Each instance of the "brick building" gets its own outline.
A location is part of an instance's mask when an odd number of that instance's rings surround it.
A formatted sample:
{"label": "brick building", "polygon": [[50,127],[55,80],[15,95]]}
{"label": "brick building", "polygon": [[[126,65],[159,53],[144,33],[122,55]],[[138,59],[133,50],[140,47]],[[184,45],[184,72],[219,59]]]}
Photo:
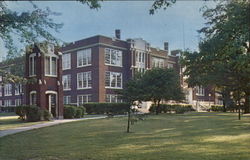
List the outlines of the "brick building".
{"label": "brick building", "polygon": [[[53,86],[56,87],[60,81],[63,85],[63,104],[74,104],[78,105],[83,103],[94,102],[120,102],[122,101],[115,91],[122,89],[125,83],[134,75],[136,71],[140,72],[144,72],[149,69],[155,67],[165,67],[172,68],[181,73],[179,62],[180,51],[174,51],[170,53],[168,47],[168,42],[163,42],[163,49],[153,47],[146,41],[140,38],[122,40],[121,37],[120,30],[116,30],[114,37],[108,37],[99,35],[73,42],[64,46],[60,50],[62,53],[62,80],[57,79],[50,83],[45,83],[46,79],[46,76],[40,77],[41,81],[40,82],[43,86],[51,89],[56,90]],[[0,88],[0,105],[6,106],[11,105],[18,105],[19,103],[17,99],[21,99],[20,96],[14,95],[14,84],[6,84]],[[214,98],[208,97],[210,90],[198,90],[194,88],[188,88],[187,86],[183,85],[184,90],[186,86],[187,102],[194,105],[196,100],[201,100],[214,102]],[[30,95],[25,95],[21,102],[30,104]],[[41,68],[37,68],[37,72],[41,71],[45,72],[42,65],[45,62],[40,62]],[[27,90],[32,91],[29,89],[36,86],[26,86]],[[204,92],[204,94],[197,95],[198,92]],[[8,94],[11,90],[12,94]],[[48,78],[53,79],[53,76]],[[26,66],[27,69],[30,66]],[[27,75],[29,71],[25,73]]]}
{"label": "brick building", "polygon": [[140,38],[134,39],[129,39],[125,41],[120,39],[120,32],[118,29],[114,38],[99,35],[71,43],[61,48],[61,52],[63,53],[63,78],[62,76],[64,87],[64,103],[79,104],[90,102],[121,102],[120,96],[116,94],[116,90],[119,90],[123,88],[125,82],[133,76],[136,71],[143,72],[153,67],[174,67],[178,70],[178,58],[168,55],[168,44],[165,42],[165,50],[151,47],[149,43]]}

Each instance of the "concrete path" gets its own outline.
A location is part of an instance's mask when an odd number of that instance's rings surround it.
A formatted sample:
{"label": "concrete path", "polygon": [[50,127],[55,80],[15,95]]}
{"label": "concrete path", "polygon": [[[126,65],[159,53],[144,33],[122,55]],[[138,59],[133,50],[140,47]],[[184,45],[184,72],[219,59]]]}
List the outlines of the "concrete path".
{"label": "concrete path", "polygon": [[[71,119],[55,120],[50,122],[39,124],[23,127],[20,127],[12,129],[4,130],[0,131],[0,137],[1,137],[17,133],[30,130],[34,129],[41,128],[49,126],[51,126],[59,124],[71,122],[85,120],[96,119],[100,119],[107,118],[107,116],[99,116],[97,117],[83,118],[75,119]],[[117,117],[119,116],[114,116]]]}

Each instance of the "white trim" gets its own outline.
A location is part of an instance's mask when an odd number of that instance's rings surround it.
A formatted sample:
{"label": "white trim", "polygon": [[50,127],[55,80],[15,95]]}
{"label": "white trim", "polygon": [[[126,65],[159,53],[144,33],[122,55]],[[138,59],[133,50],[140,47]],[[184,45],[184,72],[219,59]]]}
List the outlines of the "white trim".
{"label": "white trim", "polygon": [[75,68],[80,68],[85,67],[92,66],[92,64],[88,64],[86,65],[78,66]]}
{"label": "white trim", "polygon": [[57,92],[55,91],[48,90],[44,92],[46,93],[44,94],[56,94],[57,96]]}
{"label": "white trim", "polygon": [[82,47],[80,47],[68,50],[62,52],[65,53],[63,54],[67,53],[80,50],[93,47],[98,46],[110,47],[123,50],[129,50],[127,48],[119,47],[115,46],[102,43],[94,43],[96,44],[89,45]]}

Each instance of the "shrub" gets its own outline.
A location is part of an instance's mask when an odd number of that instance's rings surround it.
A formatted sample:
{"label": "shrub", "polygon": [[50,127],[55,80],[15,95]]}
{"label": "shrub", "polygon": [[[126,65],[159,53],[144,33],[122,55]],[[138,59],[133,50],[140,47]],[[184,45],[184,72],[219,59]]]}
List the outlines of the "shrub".
{"label": "shrub", "polygon": [[84,116],[86,112],[86,108],[82,106],[77,107],[80,108],[82,111],[81,117],[85,117]]}
{"label": "shrub", "polygon": [[82,116],[82,109],[78,107],[76,107],[76,114],[73,116],[76,118],[81,118]]}
{"label": "shrub", "polygon": [[39,109],[37,106],[28,106],[24,109],[26,110],[26,118],[28,119],[25,119],[29,122],[32,122],[39,121],[41,116],[41,112],[40,114]]}
{"label": "shrub", "polygon": [[64,118],[69,119],[75,118],[76,112],[77,112],[77,108],[75,106],[69,105],[65,105],[64,108]]}
{"label": "shrub", "polygon": [[6,107],[5,105],[4,107],[0,107],[0,111],[3,112],[15,112],[16,107],[14,106],[8,106]]}
{"label": "shrub", "polygon": [[19,117],[19,119],[24,120],[25,120],[26,112],[26,107],[28,106],[17,106],[15,112]]}
{"label": "shrub", "polygon": [[50,121],[52,117],[52,115],[48,110],[44,109],[42,110],[43,116],[41,117],[45,120]]}
{"label": "shrub", "polygon": [[[177,114],[181,114],[187,112],[194,111],[194,108],[193,110],[192,105],[183,105],[179,104],[175,105],[165,104],[160,104],[159,112],[162,113],[170,113],[175,112]],[[151,113],[155,113],[156,107],[153,103],[149,109],[150,114]]]}
{"label": "shrub", "polygon": [[130,107],[130,104],[126,103],[88,103],[84,104],[85,109],[86,107],[86,112],[89,114],[111,114],[115,115],[120,114],[126,114],[124,113],[128,112],[128,108]]}
{"label": "shrub", "polygon": [[223,112],[223,105],[212,105],[211,108],[212,111],[217,112]]}

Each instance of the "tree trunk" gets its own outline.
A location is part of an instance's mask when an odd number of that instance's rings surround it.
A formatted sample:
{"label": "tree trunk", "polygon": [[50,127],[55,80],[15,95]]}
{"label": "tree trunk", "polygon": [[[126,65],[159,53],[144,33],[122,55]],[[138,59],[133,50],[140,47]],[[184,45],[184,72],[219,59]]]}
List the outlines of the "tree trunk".
{"label": "tree trunk", "polygon": [[128,116],[128,120],[127,129],[127,133],[131,132],[130,131],[130,119],[131,109],[129,105]]}
{"label": "tree trunk", "polygon": [[241,116],[240,105],[240,101],[238,101],[238,119],[241,120]]}
{"label": "tree trunk", "polygon": [[158,115],[160,111],[160,100],[158,100],[157,103],[156,111],[156,115]]}
{"label": "tree trunk", "polygon": [[245,110],[244,108],[244,113],[250,113],[250,92],[245,92],[246,96],[245,94],[245,101],[244,106]]}

